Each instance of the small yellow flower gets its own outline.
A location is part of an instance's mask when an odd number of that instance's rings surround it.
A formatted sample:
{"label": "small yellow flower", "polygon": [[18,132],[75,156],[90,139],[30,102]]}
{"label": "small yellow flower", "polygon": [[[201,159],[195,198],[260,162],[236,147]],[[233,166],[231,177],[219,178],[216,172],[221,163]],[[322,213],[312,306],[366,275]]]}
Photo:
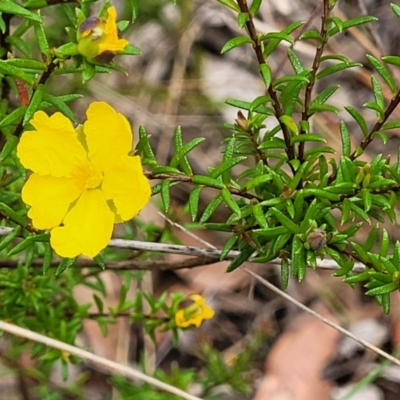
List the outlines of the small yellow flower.
{"label": "small yellow flower", "polygon": [[[215,313],[211,307],[205,304],[205,300],[203,296],[196,294],[192,294],[194,295],[189,296],[189,300],[190,304],[181,309],[176,312],[175,317],[175,322],[178,327],[182,328],[186,328],[192,325],[198,327],[202,324],[203,320],[209,319],[213,318]],[[187,303],[183,300],[183,304]]]}
{"label": "small yellow flower", "polygon": [[151,192],[149,183],[143,172],[140,157],[127,155],[132,151],[132,133],[130,125],[126,118],[104,102],[94,102],[88,107],[86,123],[75,130],[70,120],[58,112],[49,117],[42,111],[37,111],[30,122],[36,130],[24,132],[17,147],[17,154],[24,167],[33,171],[22,190],[22,200],[31,207],[28,213],[35,228],[51,230],[50,244],[59,256],[72,258],[81,254],[92,258],[106,247],[112,235],[114,223],[126,221],[134,217],[148,203]]}
{"label": "small yellow flower", "polygon": [[83,21],[78,30],[78,49],[79,53],[89,60],[106,63],[111,61],[118,51],[124,50],[129,44],[127,40],[119,38],[118,28],[116,21],[116,12],[115,7],[111,6],[107,10],[108,15],[106,20],[95,17],[90,17]]}

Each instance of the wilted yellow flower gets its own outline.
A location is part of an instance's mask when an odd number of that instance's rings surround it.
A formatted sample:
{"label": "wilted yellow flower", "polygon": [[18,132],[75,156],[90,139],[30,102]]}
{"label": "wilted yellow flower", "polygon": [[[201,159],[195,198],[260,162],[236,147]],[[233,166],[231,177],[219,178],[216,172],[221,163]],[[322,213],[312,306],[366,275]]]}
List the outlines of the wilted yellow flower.
{"label": "wilted yellow flower", "polygon": [[151,191],[149,183],[143,172],[140,158],[136,156],[128,156],[132,149],[132,133],[130,125],[126,118],[104,102],[92,102],[87,111],[87,121],[75,130],[70,120],[58,112],[49,117],[44,111],[37,111],[30,122],[36,130],[24,132],[17,148],[17,154],[24,167],[33,171],[22,190],[22,200],[31,207],[28,213],[35,228],[51,230],[50,244],[59,256],[72,258],[81,254],[92,258],[106,247],[112,235],[114,223],[125,221],[135,217],[149,200]]}
{"label": "wilted yellow flower", "polygon": [[119,34],[116,19],[116,12],[115,7],[111,6],[107,10],[108,15],[106,20],[95,17],[90,17],[83,21],[78,30],[78,50],[81,55],[90,60],[94,59],[96,61],[106,63],[112,60],[116,53],[125,49],[130,44],[127,40],[119,38]]}
{"label": "wilted yellow flower", "polygon": [[204,320],[213,318],[215,313],[211,307],[206,304],[204,297],[198,294],[194,294],[189,297],[189,303],[187,306],[185,299],[182,304],[186,306],[177,311],[175,315],[175,322],[178,327],[182,328],[186,328],[192,325],[199,327]]}

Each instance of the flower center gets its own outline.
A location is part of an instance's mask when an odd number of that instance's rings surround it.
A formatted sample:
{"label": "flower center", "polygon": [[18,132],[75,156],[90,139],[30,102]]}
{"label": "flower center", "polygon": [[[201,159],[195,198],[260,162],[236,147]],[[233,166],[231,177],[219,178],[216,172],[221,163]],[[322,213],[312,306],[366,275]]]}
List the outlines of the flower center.
{"label": "flower center", "polygon": [[73,174],[75,181],[77,185],[81,191],[98,188],[101,184],[103,179],[103,175],[101,171],[93,166],[90,162],[85,162],[87,163],[82,164],[76,168]]}

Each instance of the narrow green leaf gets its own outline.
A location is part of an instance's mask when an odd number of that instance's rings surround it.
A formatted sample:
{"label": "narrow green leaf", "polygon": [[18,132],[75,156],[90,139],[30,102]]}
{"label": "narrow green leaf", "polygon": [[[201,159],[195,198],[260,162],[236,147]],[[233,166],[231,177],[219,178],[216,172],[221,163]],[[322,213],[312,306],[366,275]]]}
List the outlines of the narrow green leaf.
{"label": "narrow green leaf", "polygon": [[291,138],[291,144],[295,144],[296,143],[313,141],[314,142],[322,142],[326,143],[327,142],[325,138],[317,134],[301,134],[303,135],[296,136]]}
{"label": "narrow green leaf", "polygon": [[0,3],[0,12],[2,12],[19,16],[35,22],[42,23],[42,20],[39,15],[32,12],[10,0],[1,0]]}
{"label": "narrow green leaf", "polygon": [[223,200],[223,198],[221,194],[220,194],[214,198],[208,205],[204,211],[200,219],[199,223],[204,223],[210,219],[210,218],[221,204],[222,204]]}
{"label": "narrow green leaf", "polygon": [[384,65],[376,58],[371,55],[366,54],[366,56],[370,62],[384,80],[394,95],[397,91],[396,84],[394,79],[391,75],[390,73]]}
{"label": "narrow green leaf", "polygon": [[251,4],[250,8],[249,9],[250,15],[254,17],[259,10],[262,3],[262,0],[254,0]]}
{"label": "narrow green leaf", "polygon": [[385,102],[383,92],[381,87],[379,83],[375,77],[371,75],[371,79],[372,87],[376,103],[377,103],[380,109],[384,110],[385,108]]}
{"label": "narrow green leaf", "polygon": [[356,62],[352,62],[348,63],[342,63],[334,65],[329,66],[324,69],[323,69],[316,75],[316,79],[319,80],[335,73],[338,72],[342,71],[349,68],[357,67],[361,67],[364,66],[360,63]]}
{"label": "narrow green leaf", "polygon": [[265,87],[268,88],[270,87],[272,77],[270,68],[268,64],[264,63],[259,65],[261,75],[264,82]]}
{"label": "narrow green leaf", "polygon": [[282,258],[281,261],[281,279],[282,289],[285,290],[287,289],[289,281],[289,263],[287,259],[286,258]]}
{"label": "narrow green leaf", "polygon": [[27,107],[26,106],[22,106],[14,110],[0,121],[0,128],[3,128],[12,125],[18,125],[20,122],[23,116],[25,115]]}
{"label": "narrow green leaf", "polygon": [[45,250],[43,258],[43,268],[42,266],[43,275],[46,275],[48,271],[51,266],[52,261],[53,257],[53,251],[51,246],[50,243],[45,243]]}
{"label": "narrow green leaf", "polygon": [[238,25],[240,29],[243,29],[246,25],[247,22],[249,18],[249,14],[244,12],[240,12],[239,14],[238,12]]}
{"label": "narrow green leaf", "polygon": [[60,100],[58,97],[48,94],[44,94],[43,96],[43,100],[50,103],[52,105],[59,111],[72,121],[76,123],[76,118],[74,114],[71,110],[65,103],[65,102]]}
{"label": "narrow green leaf", "polygon": [[220,3],[226,6],[236,12],[240,12],[240,9],[236,2],[232,0],[216,0]]}
{"label": "narrow green leaf", "polygon": [[10,245],[13,241],[20,233],[22,229],[21,226],[17,225],[14,229],[0,240],[0,251],[4,250],[6,247]]}
{"label": "narrow green leaf", "polygon": [[71,267],[74,263],[76,259],[76,257],[74,258],[63,258],[60,263],[56,271],[55,275],[57,276],[61,274],[63,272]]}
{"label": "narrow green leaf", "polygon": [[350,157],[351,153],[351,143],[350,134],[344,121],[341,121],[340,126],[341,137],[342,145],[342,152],[343,156],[348,157]]}
{"label": "narrow green leaf", "polygon": [[26,83],[31,86],[33,86],[35,82],[35,79],[26,73],[24,72],[19,68],[15,67],[3,60],[0,60],[0,73],[4,74],[5,75],[9,75]]}
{"label": "narrow green leaf", "polygon": [[24,125],[29,122],[32,118],[35,112],[38,110],[43,99],[44,91],[44,86],[43,84],[39,84],[34,92],[26,111],[25,115],[23,119],[23,125]]}
{"label": "narrow green leaf", "polygon": [[398,283],[396,283],[392,282],[394,283],[385,284],[381,286],[369,290],[364,294],[371,296],[373,296],[385,294],[393,292],[399,289],[399,287]]}
{"label": "narrow green leaf", "polygon": [[293,68],[297,75],[298,74],[302,73],[306,70],[305,69],[302,63],[296,54],[292,49],[288,49],[287,53],[288,55],[289,61],[290,61]]}
{"label": "narrow green leaf", "polygon": [[234,214],[235,213],[240,219],[241,217],[241,213],[240,209],[238,205],[233,198],[231,194],[227,188],[223,188],[221,192],[221,194],[225,202]]}
{"label": "narrow green leaf", "polygon": [[299,226],[295,224],[292,220],[287,217],[279,210],[271,206],[270,211],[277,220],[289,231],[293,233],[299,233],[301,229],[300,228]]}
{"label": "narrow green leaf", "polygon": [[222,182],[216,179],[214,179],[208,176],[202,175],[194,175],[192,178],[192,183],[216,188],[221,189],[223,189],[225,186]]}
{"label": "narrow green leaf", "polygon": [[[192,140],[186,144],[175,154],[171,160],[170,165],[171,167],[175,167],[175,168],[182,163],[183,158],[192,150],[205,140],[205,138],[201,137],[199,137]],[[185,165],[185,169],[189,168],[190,169],[190,173],[188,174],[191,174],[191,168],[187,161],[183,164]]]}
{"label": "narrow green leaf", "polygon": [[[281,41],[283,39],[279,38],[276,38],[278,39],[271,39],[268,44],[264,49],[264,53],[267,58],[273,51],[274,51]],[[287,36],[303,25],[306,22],[300,21],[296,21],[288,26],[280,32],[282,34]]]}
{"label": "narrow green leaf", "polygon": [[221,50],[221,54],[223,54],[235,48],[244,44],[249,44],[247,43],[253,44],[253,42],[249,37],[245,36],[240,36],[231,39],[225,44]]}
{"label": "narrow green leaf", "polygon": [[163,205],[164,211],[167,214],[170,208],[170,189],[171,181],[170,179],[166,179],[162,182],[161,187],[161,197]]}
{"label": "narrow green leaf", "polygon": [[191,192],[189,198],[189,209],[192,220],[193,221],[195,221],[197,216],[198,211],[199,201],[200,195],[203,188],[202,186],[196,186]]}
{"label": "narrow green leaf", "polygon": [[[328,36],[331,37],[336,34],[352,27],[371,22],[377,21],[379,19],[378,18],[371,16],[360,16],[362,17],[358,17],[350,19],[341,23],[340,26],[337,25],[328,31]],[[335,21],[337,21],[337,18],[335,18]]]}
{"label": "narrow green leaf", "polygon": [[234,246],[238,240],[238,235],[236,234],[234,235],[232,235],[225,244],[221,251],[220,259],[221,261],[225,259]]}
{"label": "narrow green leaf", "polygon": [[390,4],[390,5],[392,9],[392,10],[399,19],[400,19],[400,6],[397,5],[393,3]]}
{"label": "narrow green leaf", "polygon": [[345,110],[353,117],[359,126],[363,134],[364,138],[368,135],[368,130],[366,122],[362,115],[354,108],[350,106],[344,106]]}
{"label": "narrow green leaf", "polygon": [[251,255],[253,254],[254,250],[250,245],[247,245],[241,252],[231,263],[227,268],[227,272],[231,272],[239,267],[250,258]]}

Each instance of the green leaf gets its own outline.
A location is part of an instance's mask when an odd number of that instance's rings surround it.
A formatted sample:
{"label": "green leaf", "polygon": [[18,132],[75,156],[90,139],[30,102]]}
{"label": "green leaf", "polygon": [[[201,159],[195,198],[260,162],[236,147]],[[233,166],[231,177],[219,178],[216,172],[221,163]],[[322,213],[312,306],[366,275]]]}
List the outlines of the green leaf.
{"label": "green leaf", "polygon": [[386,284],[369,290],[365,293],[366,295],[373,296],[385,294],[393,292],[399,289],[399,287],[398,283],[393,282],[393,283]]}
{"label": "green leaf", "polygon": [[223,200],[222,195],[220,194],[214,198],[208,205],[204,211],[200,219],[200,223],[204,223],[210,219],[210,218],[221,204],[222,204]]}
{"label": "green leaf", "polygon": [[[186,144],[181,148],[179,150],[173,157],[169,165],[175,168],[182,163],[185,165],[185,169],[190,168],[190,173],[188,174],[191,174],[191,170],[190,166],[187,161],[185,162],[182,161],[187,154],[205,140],[205,138],[201,137],[199,137],[192,140]],[[176,131],[180,131],[179,127]]]}
{"label": "green leaf", "polygon": [[48,68],[47,67],[44,63],[33,59],[21,58],[12,58],[14,59],[9,59],[4,61],[4,63],[11,65],[15,67],[24,69],[28,70],[39,71],[44,71]]}
{"label": "green leaf", "polygon": [[254,44],[254,43],[249,37],[245,36],[241,36],[230,39],[226,44],[225,44],[221,50],[221,54],[223,54],[241,45],[251,43],[249,44]]}
{"label": "green leaf", "polygon": [[[396,129],[400,128],[400,120],[394,120],[396,121],[391,121],[384,124],[381,129],[383,130],[383,131],[392,129]],[[1,122],[0,124],[1,126]]]}
{"label": "green leaf", "polygon": [[325,138],[317,134],[303,134],[291,138],[291,144],[295,144],[296,143],[312,141],[317,142],[322,142],[326,143],[327,142]]}
{"label": "green leaf", "polygon": [[166,179],[162,182],[161,187],[161,197],[163,205],[164,211],[167,214],[170,208],[170,189],[171,181],[170,179]]}
{"label": "green leaf", "polygon": [[350,134],[344,121],[341,121],[340,125],[340,129],[342,145],[342,152],[343,156],[348,157],[350,157],[351,153],[351,143]]}
{"label": "green leaf", "polygon": [[297,81],[290,83],[286,86],[282,92],[280,97],[280,101],[282,105],[283,110],[282,111],[284,115],[293,115],[294,108],[297,103],[299,99],[299,94],[301,90],[306,84],[306,82],[300,81]]}
{"label": "green leaf", "polygon": [[379,83],[375,77],[373,76],[371,76],[372,89],[373,89],[375,100],[381,110],[384,110],[385,108],[385,102],[383,94],[383,92]]}
{"label": "green leaf", "polygon": [[306,70],[305,69],[302,63],[296,54],[292,49],[288,49],[287,53],[288,55],[289,61],[290,61],[293,68],[297,75],[298,74],[302,73]]}
{"label": "green leaf", "polygon": [[[336,26],[332,28],[328,31],[328,36],[331,37],[336,34],[352,27],[371,22],[379,20],[378,19],[378,18],[371,16],[360,16],[362,17],[358,17],[347,20],[340,24],[340,27]],[[336,17],[334,21],[337,21]]]}
{"label": "green leaf", "polygon": [[238,217],[239,218],[241,218],[241,213],[240,209],[238,205],[233,198],[231,194],[227,188],[223,188],[221,192],[222,198],[223,198],[225,202],[234,214],[235,213]]}
{"label": "green leaf", "polygon": [[287,259],[286,258],[282,258],[281,261],[281,279],[282,289],[285,290],[287,289],[289,280],[289,263]]}
{"label": "green leaf", "polygon": [[390,4],[390,5],[392,9],[392,10],[399,19],[400,19],[400,6],[397,5],[393,3]]}
{"label": "green leaf", "polygon": [[240,157],[235,157],[227,160],[225,161],[217,167],[212,170],[210,174],[210,177],[215,178],[213,179],[217,178],[223,174],[227,171],[229,171],[228,178],[229,176],[229,178],[224,180],[224,183],[227,184],[230,182],[230,170],[236,165],[243,161],[247,159],[247,157],[243,156],[238,156]]}
{"label": "green leaf", "polygon": [[182,133],[181,128],[179,125],[175,130],[174,137],[175,155],[181,159],[179,159],[174,160],[173,158],[170,164],[171,166],[176,167],[179,165],[184,173],[187,175],[191,175],[193,174],[192,169],[185,155],[181,156],[177,156],[180,154],[183,154],[185,150],[184,150]]}
{"label": "green leaf", "polygon": [[8,157],[15,149],[19,141],[19,139],[15,136],[9,136],[7,140],[2,149],[0,153],[0,163],[1,163],[8,158]]}
{"label": "green leaf", "polygon": [[63,258],[60,263],[56,271],[55,275],[57,276],[61,274],[63,272],[68,269],[73,265],[76,260],[76,256],[75,258]]}
{"label": "green leaf", "polygon": [[240,9],[236,2],[232,0],[216,0],[220,3],[226,6],[236,12],[240,12]]}
{"label": "green leaf", "polygon": [[363,134],[364,138],[368,135],[368,130],[366,122],[362,115],[354,108],[350,106],[344,106],[345,110],[353,117],[359,126]]}
{"label": "green leaf", "polygon": [[49,94],[44,94],[43,99],[45,101],[51,104],[52,105],[59,111],[72,121],[76,123],[76,119],[74,114],[71,110],[65,103],[65,102],[61,100],[57,97]]}
{"label": "green leaf", "polygon": [[43,99],[44,91],[44,86],[43,84],[39,84],[34,92],[26,111],[25,115],[23,119],[23,125],[24,125],[29,122],[32,118],[35,112],[38,110]]}
{"label": "green leaf", "polygon": [[[298,135],[299,131],[298,127],[296,123],[292,117],[288,115],[282,115],[279,119],[280,122],[287,127],[291,134],[292,133],[294,135]],[[291,138],[294,139],[294,138],[295,137]]]}
{"label": "green leaf", "polygon": [[191,192],[189,198],[189,208],[192,221],[195,221],[197,216],[198,211],[199,201],[200,195],[203,188],[202,186],[196,186]]}
{"label": "green leaf", "polygon": [[247,22],[249,18],[249,14],[244,12],[240,12],[239,14],[238,12],[238,25],[240,29],[243,29],[246,25]]}
{"label": "green leaf", "polygon": [[123,50],[119,51],[118,50],[118,55],[139,55],[142,53],[140,49],[138,47],[130,45],[127,45]]}
{"label": "green leaf", "polygon": [[9,75],[26,83],[32,87],[35,83],[35,79],[26,73],[24,72],[19,68],[15,67],[3,60],[0,60],[0,73],[4,74],[5,75]]}
{"label": "green leaf", "polygon": [[323,41],[323,39],[321,35],[318,31],[314,30],[310,30],[305,32],[300,35],[299,40],[316,40],[321,44]]}
{"label": "green leaf", "polygon": [[214,179],[208,176],[202,175],[194,175],[192,178],[192,183],[220,189],[223,189],[225,186],[222,182],[216,179]]}
{"label": "green leaf", "polygon": [[319,80],[337,72],[342,71],[349,68],[357,67],[361,67],[364,66],[360,63],[354,62],[351,62],[347,63],[341,63],[329,66],[324,69],[323,69],[316,75],[316,79]]}
{"label": "green leaf", "polygon": [[247,191],[248,191],[266,182],[268,182],[272,181],[272,175],[270,174],[263,174],[265,175],[258,176],[245,183],[242,187],[244,189]]}
{"label": "green leaf", "polygon": [[238,240],[238,235],[236,234],[234,235],[232,235],[225,244],[221,251],[220,259],[221,261],[225,259],[234,246]]}
{"label": "green leaf", "polygon": [[321,105],[325,103],[340,87],[340,85],[333,85],[335,86],[331,86],[321,92],[310,104],[310,108],[311,108],[315,105]]}
{"label": "green leaf", "polygon": [[274,217],[290,232],[295,233],[299,233],[301,229],[298,225],[297,225],[290,219],[286,216],[279,210],[271,206],[270,210],[269,210]]}
{"label": "green leaf", "polygon": [[266,88],[268,88],[270,86],[272,77],[271,76],[271,72],[270,67],[265,63],[263,63],[259,65],[261,75],[264,82]]}
{"label": "green leaf", "polygon": [[249,245],[247,245],[241,252],[231,263],[227,268],[227,272],[231,272],[239,267],[250,258],[254,251],[253,247]]}
{"label": "green leaf", "polygon": [[253,18],[256,15],[259,10],[262,3],[262,0],[253,0],[249,9],[250,14]]}
{"label": "green leaf", "polygon": [[263,34],[259,36],[259,41],[261,42],[267,40],[276,39],[280,41],[286,41],[291,44],[293,45],[294,43],[294,41],[292,37],[287,34],[283,31],[279,32],[270,32],[266,34]]}
{"label": "green leaf", "polygon": [[52,261],[53,257],[53,251],[51,246],[50,243],[45,243],[45,249],[43,259],[43,268],[42,266],[43,275],[47,275],[46,274],[51,266]]}
{"label": "green leaf", "polygon": [[50,62],[51,58],[49,45],[47,40],[43,25],[42,23],[34,23],[35,36],[36,36],[41,54],[44,56],[48,64]]}
{"label": "green leaf", "polygon": [[397,91],[396,84],[394,79],[391,75],[390,73],[384,65],[376,58],[371,55],[366,54],[366,56],[370,62],[384,80],[394,95]]}
{"label": "green leaf", "polygon": [[385,56],[381,58],[383,59],[382,60],[389,64],[396,65],[396,66],[400,66],[400,57],[398,56]]}
{"label": "green leaf", "polygon": [[13,241],[20,233],[22,229],[22,227],[18,225],[12,230],[12,231],[2,238],[0,238],[0,251],[4,250],[6,247],[10,245]]}
{"label": "green leaf", "polygon": [[27,107],[26,106],[22,106],[14,110],[0,121],[0,128],[3,128],[12,125],[18,125],[20,122],[23,116],[25,115]]}
{"label": "green leaf", "polygon": [[[276,39],[271,39],[268,44],[264,49],[264,53],[267,58],[276,48],[279,44],[281,42],[282,38],[278,38]],[[305,22],[299,21],[297,21],[291,24],[280,32],[282,35],[286,36],[290,34],[297,29],[302,26]]]}
{"label": "green leaf", "polygon": [[0,3],[0,12],[16,15],[35,22],[42,23],[42,20],[39,15],[36,14],[19,5],[12,1],[8,0],[1,0]]}

